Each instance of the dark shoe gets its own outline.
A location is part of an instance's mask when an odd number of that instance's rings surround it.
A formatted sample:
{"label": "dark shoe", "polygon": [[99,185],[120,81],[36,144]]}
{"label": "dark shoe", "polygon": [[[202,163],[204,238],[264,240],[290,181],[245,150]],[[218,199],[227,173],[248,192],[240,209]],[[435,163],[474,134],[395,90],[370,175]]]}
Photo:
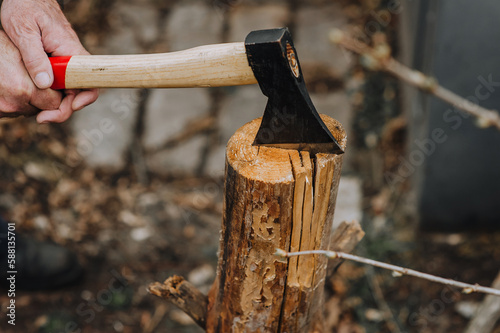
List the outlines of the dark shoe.
{"label": "dark shoe", "polygon": [[[30,291],[53,289],[69,285],[77,281],[82,276],[83,270],[79,264],[76,255],[68,250],[58,245],[47,242],[41,242],[30,238],[26,238],[16,235],[16,258],[15,269],[17,272],[15,275],[15,284],[16,290],[32,290]],[[7,262],[8,258],[2,258],[0,261],[0,284],[9,288],[9,281],[6,279],[12,274],[8,274]]]}

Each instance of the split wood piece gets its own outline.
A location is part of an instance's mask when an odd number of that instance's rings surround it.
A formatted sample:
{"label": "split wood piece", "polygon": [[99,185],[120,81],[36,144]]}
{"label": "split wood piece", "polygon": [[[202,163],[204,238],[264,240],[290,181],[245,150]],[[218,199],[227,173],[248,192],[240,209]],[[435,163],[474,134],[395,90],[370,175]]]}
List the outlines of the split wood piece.
{"label": "split wood piece", "polygon": [[168,301],[178,307],[192,318],[200,327],[205,328],[206,324],[206,311],[208,303],[207,297],[199,291],[190,283],[179,276],[172,276],[162,283],[156,282],[151,284],[148,289],[149,292]]}
{"label": "split wood piece", "polygon": [[[276,248],[295,250],[329,249],[331,229],[343,155],[321,154],[311,156],[308,152],[253,146],[253,141],[262,120],[257,119],[241,127],[229,141],[226,152],[226,171],[224,208],[217,276],[208,297],[207,332],[321,332],[323,320],[323,294],[327,260],[324,256],[305,256],[300,258],[280,259],[274,255]],[[321,117],[344,150],[346,143],[345,133],[340,123],[330,117]]]}
{"label": "split wood piece", "polygon": [[[500,297],[492,295],[487,295],[484,300],[478,309],[475,315],[468,325],[464,332],[465,333],[474,333],[478,332],[487,333],[492,332],[496,324],[500,318]],[[500,274],[499,272],[493,283],[492,288],[500,289]]]}
{"label": "split wood piece", "polygon": [[[361,241],[365,234],[360,225],[358,221],[349,221],[351,222],[344,221],[336,228],[331,238],[330,245],[330,250],[335,251],[347,253],[351,253],[359,242]],[[328,262],[328,271],[327,275],[330,276],[338,267],[342,263],[342,259],[335,259]]]}

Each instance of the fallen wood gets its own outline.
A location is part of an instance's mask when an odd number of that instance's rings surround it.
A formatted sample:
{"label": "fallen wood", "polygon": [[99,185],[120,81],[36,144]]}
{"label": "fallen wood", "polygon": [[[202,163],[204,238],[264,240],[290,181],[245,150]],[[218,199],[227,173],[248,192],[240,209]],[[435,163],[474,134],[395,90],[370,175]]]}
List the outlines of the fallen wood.
{"label": "fallen wood", "polygon": [[[180,277],[174,276],[167,279],[164,283],[154,282],[149,287],[149,292],[168,301],[190,315],[201,328],[206,328],[205,324],[206,308],[208,304],[207,297],[201,294],[192,284]],[[357,221],[343,222],[335,229],[330,241],[330,249],[336,251],[351,252],[354,248],[364,236],[364,233]],[[340,265],[342,261],[339,259],[329,260],[328,267],[328,271],[330,272]]]}
{"label": "fallen wood", "polygon": [[[323,311],[324,285],[328,259],[322,255],[283,260],[274,255],[276,248],[295,250],[329,249],[331,229],[343,155],[329,154],[312,155],[307,152],[254,146],[252,144],[260,124],[260,118],[241,127],[233,136],[227,145],[224,210],[217,277],[209,294],[209,303],[207,317],[207,332],[323,332]],[[345,148],[345,132],[337,121],[328,117],[322,118],[341,146]]]}
{"label": "fallen wood", "polygon": [[206,311],[208,302],[206,296],[199,291],[190,283],[179,276],[172,276],[162,283],[156,282],[151,284],[148,289],[149,292],[168,301],[182,310],[192,318],[200,327],[205,328],[206,326]]}

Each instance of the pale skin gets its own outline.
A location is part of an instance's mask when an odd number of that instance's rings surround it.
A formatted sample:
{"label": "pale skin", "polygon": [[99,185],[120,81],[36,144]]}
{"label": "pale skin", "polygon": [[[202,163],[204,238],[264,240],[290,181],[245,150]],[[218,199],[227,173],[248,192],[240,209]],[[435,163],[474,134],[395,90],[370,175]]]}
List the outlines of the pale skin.
{"label": "pale skin", "polygon": [[85,55],[89,54],[81,44],[77,36],[55,0],[4,0],[0,12],[2,25],[5,31],[0,31],[0,117],[12,117],[22,115],[36,115],[38,123],[60,123],[66,121],[73,113],[94,102],[98,96],[98,89],[53,91],[50,87],[53,82],[54,78],[48,55],[55,56]]}

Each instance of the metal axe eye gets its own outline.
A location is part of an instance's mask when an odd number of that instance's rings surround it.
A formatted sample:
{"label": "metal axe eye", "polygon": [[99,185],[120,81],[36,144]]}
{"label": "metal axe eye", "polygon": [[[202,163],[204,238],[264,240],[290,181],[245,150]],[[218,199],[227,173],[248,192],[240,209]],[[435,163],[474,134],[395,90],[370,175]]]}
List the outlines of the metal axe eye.
{"label": "metal axe eye", "polygon": [[286,48],[287,52],[287,57],[290,68],[292,72],[296,78],[299,78],[300,74],[298,63],[295,53],[292,46],[287,42]]}

